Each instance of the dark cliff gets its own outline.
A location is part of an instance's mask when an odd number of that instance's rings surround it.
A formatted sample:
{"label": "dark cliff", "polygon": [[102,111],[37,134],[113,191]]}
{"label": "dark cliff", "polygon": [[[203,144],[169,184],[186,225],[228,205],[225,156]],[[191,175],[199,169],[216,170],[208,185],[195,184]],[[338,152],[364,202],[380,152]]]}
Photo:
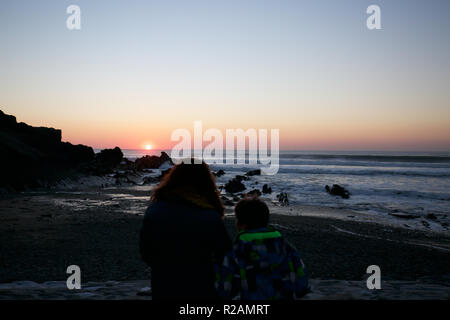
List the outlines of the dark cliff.
{"label": "dark cliff", "polygon": [[92,148],[84,145],[73,145],[70,143],[61,141],[61,130],[44,127],[35,127],[22,123],[18,123],[15,117],[4,113],[0,109],[0,188],[6,188],[16,190],[20,190],[27,187],[37,187],[44,182],[53,181],[62,178],[67,175],[76,170],[85,163],[91,162],[94,158],[94,152]]}

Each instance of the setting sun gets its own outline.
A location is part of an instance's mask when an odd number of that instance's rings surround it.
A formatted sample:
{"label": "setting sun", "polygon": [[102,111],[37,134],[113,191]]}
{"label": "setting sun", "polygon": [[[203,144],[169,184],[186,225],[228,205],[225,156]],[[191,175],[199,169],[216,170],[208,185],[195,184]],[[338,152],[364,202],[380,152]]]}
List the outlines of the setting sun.
{"label": "setting sun", "polygon": [[152,148],[153,147],[149,144],[147,144],[144,146],[145,150],[151,150]]}

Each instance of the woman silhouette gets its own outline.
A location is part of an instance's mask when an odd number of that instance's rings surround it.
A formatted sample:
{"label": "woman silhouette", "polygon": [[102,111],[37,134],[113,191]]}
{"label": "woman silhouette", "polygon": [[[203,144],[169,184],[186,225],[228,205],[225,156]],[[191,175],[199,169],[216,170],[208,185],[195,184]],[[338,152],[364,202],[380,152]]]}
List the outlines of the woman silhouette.
{"label": "woman silhouette", "polygon": [[206,163],[194,164],[194,160],[190,158],[190,164],[185,162],[174,166],[153,192],[151,198],[151,203],[145,214],[140,236],[140,249],[142,258],[151,268],[151,276],[153,299],[198,300],[209,300],[217,298],[214,286],[215,275],[213,268],[213,261],[221,262],[227,250],[231,249],[231,241],[223,223],[224,208],[221,202],[214,177]]}

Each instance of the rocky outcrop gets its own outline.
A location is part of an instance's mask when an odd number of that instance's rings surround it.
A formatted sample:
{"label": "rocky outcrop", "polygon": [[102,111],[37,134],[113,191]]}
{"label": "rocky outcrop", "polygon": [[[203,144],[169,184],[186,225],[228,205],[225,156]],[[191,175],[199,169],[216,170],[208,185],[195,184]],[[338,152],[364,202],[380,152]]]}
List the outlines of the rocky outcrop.
{"label": "rocky outcrop", "polygon": [[254,189],[250,191],[245,195],[252,197],[257,197],[261,196],[261,191],[257,189]]}
{"label": "rocky outcrop", "polygon": [[136,172],[134,163],[123,157],[123,153],[119,147],[116,147],[112,149],[104,149],[99,152],[95,154],[94,159],[82,166],[80,172],[84,174],[91,175],[99,176],[116,173],[119,171],[123,172],[127,174],[133,174]]}
{"label": "rocky outcrop", "polygon": [[272,188],[267,185],[269,184],[264,184],[262,188],[262,193],[267,194],[273,193],[272,192]]}
{"label": "rocky outcrop", "polygon": [[279,202],[282,206],[287,206],[289,205],[288,194],[285,192],[281,192],[280,194],[276,195],[277,198]]}
{"label": "rocky outcrop", "polygon": [[167,162],[171,165],[173,165],[173,162],[169,155],[165,152],[161,152],[161,156],[149,156],[147,155],[143,157],[136,159],[135,163],[136,167],[138,170],[149,169],[156,169],[160,167],[163,164]]}
{"label": "rocky outcrop", "polygon": [[217,177],[219,177],[225,174],[224,170],[220,169],[216,172],[214,173],[213,174]]}
{"label": "rocky outcrop", "polygon": [[105,168],[112,169],[117,167],[122,162],[123,158],[123,154],[120,148],[118,147],[113,148],[115,149],[105,149],[100,151],[100,153],[96,154],[96,159],[101,166]]}
{"label": "rocky outcrop", "polygon": [[325,187],[325,190],[332,195],[340,196],[345,199],[348,199],[350,195],[350,192],[341,186],[337,184],[332,184],[334,185],[330,188],[327,184]]}
{"label": "rocky outcrop", "polygon": [[235,179],[240,182],[244,181],[248,181],[250,178],[246,176],[241,175],[237,175],[236,174]]}
{"label": "rocky outcrop", "polygon": [[0,159],[0,173],[2,178],[0,181],[0,188],[16,190],[21,190],[27,187],[39,187],[42,181],[55,181],[64,177],[76,171],[80,166],[93,160],[94,158],[94,152],[92,148],[84,145],[73,145],[68,142],[62,142],[61,139],[62,134],[60,130],[52,128],[30,126],[24,123],[17,123],[16,118],[0,111],[0,151],[2,155]]}
{"label": "rocky outcrop", "polygon": [[247,176],[261,175],[261,170],[259,169],[255,169],[257,170],[252,170],[246,173]]}
{"label": "rocky outcrop", "polygon": [[[0,111],[0,150],[1,154],[0,161],[0,192],[18,191],[30,188],[46,188],[55,186],[61,181],[68,179],[76,181],[81,177],[90,176],[105,176],[115,179],[116,185],[133,184],[145,184],[156,183],[171,169],[163,170],[174,164],[168,154],[163,151],[160,156],[146,156],[138,159],[134,162],[124,158],[122,150],[118,147],[111,149],[105,149],[95,154],[92,148],[84,145],[73,145],[68,142],[61,142],[62,131],[58,129],[43,127],[35,127],[22,123],[17,123],[16,118]],[[151,168],[161,168],[161,177],[151,177],[147,176]]]}
{"label": "rocky outcrop", "polygon": [[[138,174],[130,172],[124,172],[126,173],[118,172],[114,174],[115,182],[116,185],[130,185],[128,184],[136,185],[140,183],[141,178]],[[145,185],[145,180],[144,183]]]}
{"label": "rocky outcrop", "polygon": [[226,192],[231,193],[235,193],[240,192],[246,189],[245,185],[239,179],[235,178],[233,178],[225,184],[225,188]]}

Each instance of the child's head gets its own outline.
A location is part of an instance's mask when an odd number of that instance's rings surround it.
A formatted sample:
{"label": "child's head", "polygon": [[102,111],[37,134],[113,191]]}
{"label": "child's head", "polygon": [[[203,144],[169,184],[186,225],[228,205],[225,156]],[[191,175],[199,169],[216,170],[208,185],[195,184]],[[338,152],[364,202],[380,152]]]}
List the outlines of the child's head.
{"label": "child's head", "polygon": [[261,200],[257,197],[246,197],[238,202],[235,207],[236,225],[239,230],[248,230],[266,227],[268,223],[269,219],[269,209],[267,205]]}

